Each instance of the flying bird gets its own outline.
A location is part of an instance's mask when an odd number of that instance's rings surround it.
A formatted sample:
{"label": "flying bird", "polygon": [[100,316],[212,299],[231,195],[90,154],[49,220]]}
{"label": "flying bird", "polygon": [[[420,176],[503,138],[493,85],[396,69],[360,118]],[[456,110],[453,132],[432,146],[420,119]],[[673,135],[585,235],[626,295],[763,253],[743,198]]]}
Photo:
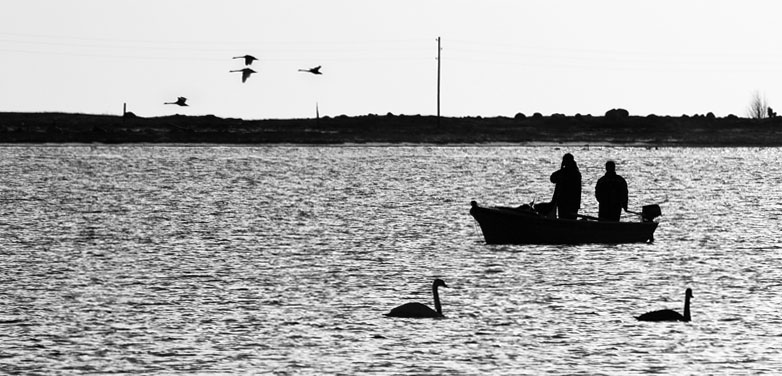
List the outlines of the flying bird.
{"label": "flying bird", "polygon": [[244,55],[242,56],[237,56],[232,58],[235,59],[244,59],[245,65],[247,66],[251,65],[253,61],[258,60],[258,59],[253,56],[249,55]]}
{"label": "flying bird", "polygon": [[313,68],[307,69],[299,69],[300,72],[308,72],[313,74],[320,75],[323,73],[321,71],[320,73],[321,66],[318,66]]}
{"label": "flying bird", "polygon": [[186,103],[187,98],[183,97],[178,97],[176,102],[164,102],[164,104],[174,104],[180,106],[189,106]]}
{"label": "flying bird", "polygon": [[229,72],[242,72],[242,82],[244,83],[250,76],[252,74],[257,72],[249,68],[242,68],[244,69],[236,70],[232,70]]}

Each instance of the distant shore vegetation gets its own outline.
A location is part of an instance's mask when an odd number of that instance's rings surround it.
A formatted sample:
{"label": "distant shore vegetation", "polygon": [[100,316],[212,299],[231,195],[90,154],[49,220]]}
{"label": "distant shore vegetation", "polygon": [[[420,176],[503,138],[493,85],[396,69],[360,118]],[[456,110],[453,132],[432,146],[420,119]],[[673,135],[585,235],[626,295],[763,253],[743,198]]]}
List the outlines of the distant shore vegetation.
{"label": "distant shore vegetation", "polygon": [[159,117],[141,117],[129,112],[121,116],[62,113],[0,113],[0,143],[210,143],[233,144],[306,144],[377,143],[475,144],[486,143],[565,143],[669,146],[782,146],[782,120],[763,102],[765,114],[754,112],[747,117],[732,115],[717,117],[712,113],[676,116],[632,116],[626,109],[614,108],[599,116],[554,114],[546,116],[536,113],[529,115],[518,113],[512,117],[443,117],[416,115],[375,114],[297,119],[246,120],[234,118],[222,118],[211,115],[201,116],[176,115]]}

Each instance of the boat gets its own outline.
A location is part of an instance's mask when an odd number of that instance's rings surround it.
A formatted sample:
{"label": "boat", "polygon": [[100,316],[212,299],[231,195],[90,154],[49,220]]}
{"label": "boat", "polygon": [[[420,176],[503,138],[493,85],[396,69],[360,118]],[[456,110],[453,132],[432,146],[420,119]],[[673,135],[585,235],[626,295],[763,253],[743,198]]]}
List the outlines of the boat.
{"label": "boat", "polygon": [[517,207],[481,206],[472,200],[470,213],[480,225],[486,244],[572,244],[605,243],[610,244],[652,242],[654,233],[658,225],[654,219],[662,214],[659,205],[645,205],[641,213],[630,212],[639,215],[640,221],[602,221],[595,217],[583,215],[578,215],[577,219],[563,219],[555,218],[550,203],[528,204]]}

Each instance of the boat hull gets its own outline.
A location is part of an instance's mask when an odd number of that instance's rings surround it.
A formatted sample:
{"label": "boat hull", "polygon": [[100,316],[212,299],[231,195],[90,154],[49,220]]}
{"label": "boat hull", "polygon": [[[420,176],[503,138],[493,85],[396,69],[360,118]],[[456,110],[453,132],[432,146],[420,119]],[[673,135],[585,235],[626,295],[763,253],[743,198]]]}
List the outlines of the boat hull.
{"label": "boat hull", "polygon": [[622,222],[600,221],[585,218],[575,220],[548,218],[528,210],[504,207],[482,207],[474,204],[469,213],[476,219],[480,226],[487,244],[545,244],[628,243],[651,242],[658,223],[653,221],[641,222]]}

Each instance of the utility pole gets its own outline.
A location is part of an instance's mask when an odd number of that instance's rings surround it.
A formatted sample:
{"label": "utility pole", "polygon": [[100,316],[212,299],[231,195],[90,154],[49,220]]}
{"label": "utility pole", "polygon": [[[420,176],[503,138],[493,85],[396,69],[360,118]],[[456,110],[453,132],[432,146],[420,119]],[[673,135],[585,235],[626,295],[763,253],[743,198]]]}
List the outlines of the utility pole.
{"label": "utility pole", "polygon": [[437,112],[438,124],[440,119],[440,83],[441,49],[441,38],[437,36],[437,45],[438,49],[437,60]]}

